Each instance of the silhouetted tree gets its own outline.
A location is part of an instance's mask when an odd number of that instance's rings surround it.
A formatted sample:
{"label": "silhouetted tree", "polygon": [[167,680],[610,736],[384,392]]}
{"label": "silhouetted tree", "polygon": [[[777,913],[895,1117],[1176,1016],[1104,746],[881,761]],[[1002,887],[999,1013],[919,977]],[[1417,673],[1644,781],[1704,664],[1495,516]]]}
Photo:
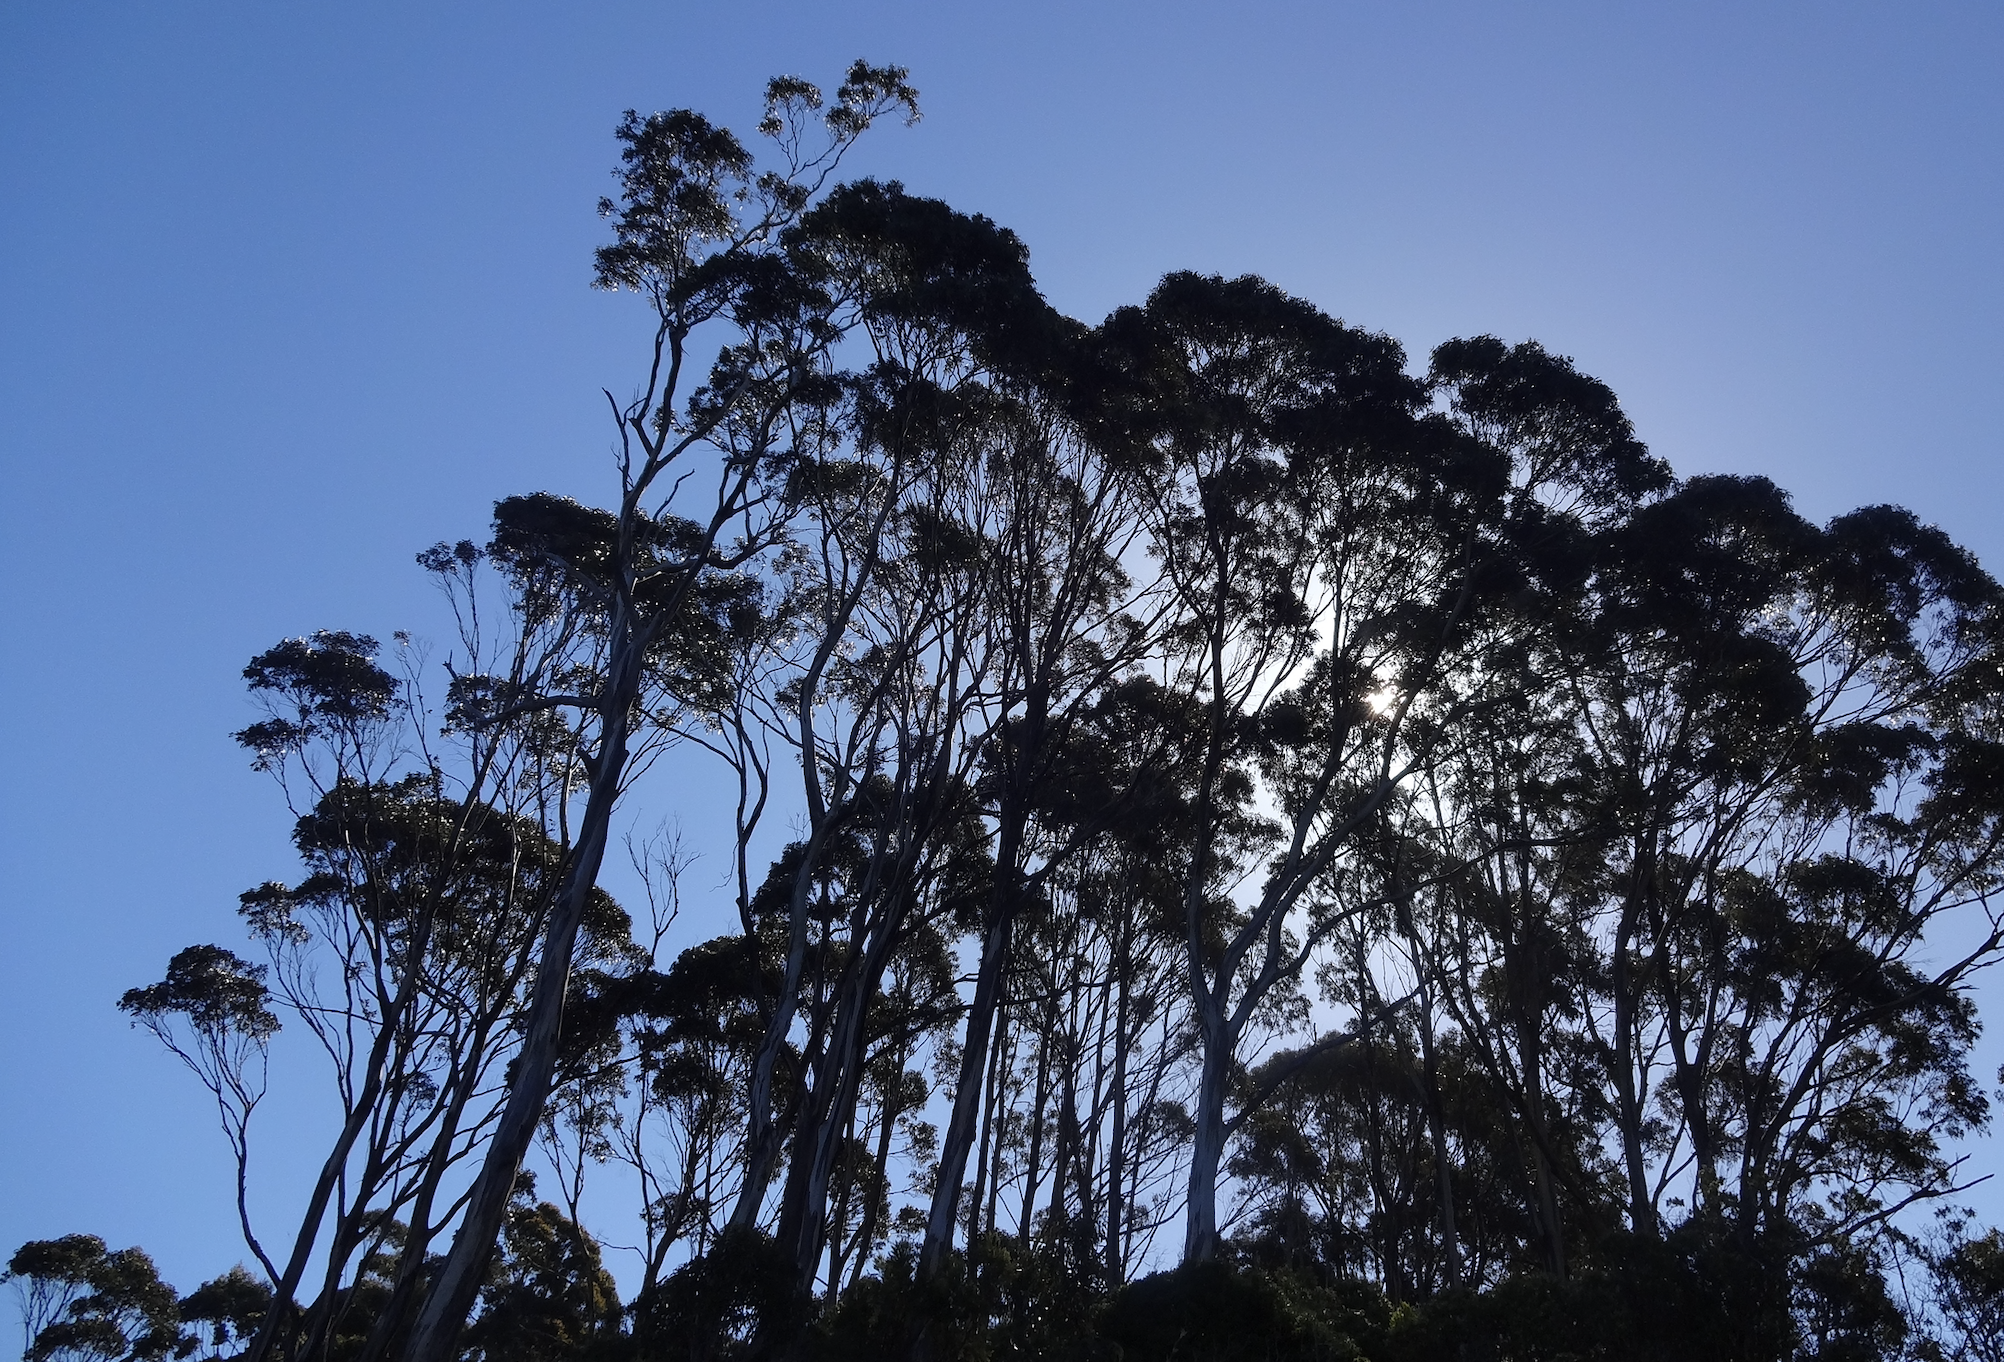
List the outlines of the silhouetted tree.
{"label": "silhouetted tree", "polygon": [[[1395,340],[1347,325],[1260,279],[1177,274],[1091,328],[1053,310],[1012,232],[886,181],[834,182],[843,154],[874,120],[917,107],[902,70],[855,65],[833,101],[791,77],[767,87],[768,170],[729,132],[688,111],[628,117],[597,284],[645,297],[656,321],[636,398],[614,403],[621,487],[610,510],[539,492],[496,503],[491,536],[422,553],[458,624],[436,710],[420,649],[326,631],[260,653],[245,675],[267,714],[238,737],[287,792],[304,876],[243,895],[255,959],[194,945],[121,1001],[213,1094],[236,1165],[238,1220],[267,1282],[238,1267],[178,1302],[142,1254],[80,1235],[23,1245],[10,1268],[27,1306],[29,1360],[321,1362],[1052,1357],[1834,1359],[1989,1357],[1999,1294],[1995,1232],[1912,1239],[1910,1213],[1971,1185],[1948,1142],[1986,1128],[1973,982],[2004,950],[2004,590],[1946,536],[1887,506],[1811,524],[1765,479],[1670,476],[1602,384],[1535,342],[1449,340],[1419,374]],[[340,1118],[288,1252],[268,1254],[249,1216],[252,1133],[272,1056],[297,1037],[326,1053]],[[667,749],[716,761],[729,829],[711,846],[629,841],[650,910],[640,927],[597,886],[617,809]],[[638,1274],[624,1306],[583,1215],[601,1165],[633,1186]],[[685,873],[709,856],[726,921],[680,936],[711,895]],[[522,1165],[538,1141],[553,1174],[540,1201]]]}

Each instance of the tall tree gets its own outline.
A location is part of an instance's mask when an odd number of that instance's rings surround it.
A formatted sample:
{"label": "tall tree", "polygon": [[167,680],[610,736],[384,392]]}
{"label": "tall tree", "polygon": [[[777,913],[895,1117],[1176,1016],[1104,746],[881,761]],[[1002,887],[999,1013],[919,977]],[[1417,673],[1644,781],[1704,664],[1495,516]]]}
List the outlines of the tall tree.
{"label": "tall tree", "polygon": [[[686,110],[626,120],[619,131],[625,146],[620,202],[601,205],[615,221],[615,242],[597,255],[600,286],[635,290],[651,302],[657,319],[645,383],[634,401],[615,408],[621,441],[619,503],[607,526],[530,522],[530,554],[567,570],[568,586],[594,603],[597,654],[582,693],[555,690],[572,676],[538,676],[535,688],[502,712],[564,707],[585,715],[594,730],[584,758],[588,787],[560,890],[552,903],[510,1091],[447,1258],[429,1290],[403,1354],[409,1362],[444,1362],[471,1307],[519,1168],[543,1115],[557,1059],[564,997],[575,944],[603,860],[612,812],[625,783],[632,733],[649,681],[649,666],[709,573],[736,569],[770,542],[759,480],[784,446],[783,416],[815,381],[830,338],[820,300],[778,279],[778,234],[798,217],[856,139],[877,118],[899,107],[916,117],[916,97],[901,70],[857,64],[824,114],[820,92],[801,80],[771,82],[761,128],[779,147],[782,168],[760,174],[736,137]],[[712,320],[733,325],[740,339],[723,348],[704,388],[684,397],[685,368],[692,334]],[[668,475],[701,450],[714,453],[715,496],[697,519],[671,511],[686,481]]]}
{"label": "tall tree", "polygon": [[1118,327],[1157,386],[1158,438],[1169,467],[1150,513],[1153,550],[1176,611],[1164,669],[1203,712],[1195,837],[1183,876],[1184,948],[1202,1059],[1186,1213],[1185,1260],[1208,1258],[1218,1250],[1217,1199],[1226,1141],[1245,1113],[1227,1116],[1227,1097],[1248,1031],[1348,909],[1320,891],[1344,849],[1418,763],[1404,739],[1416,706],[1453,689],[1446,670],[1477,596],[1481,523],[1502,478],[1439,423],[1421,420],[1426,387],[1407,375],[1395,342],[1346,327],[1259,280],[1172,275]]}

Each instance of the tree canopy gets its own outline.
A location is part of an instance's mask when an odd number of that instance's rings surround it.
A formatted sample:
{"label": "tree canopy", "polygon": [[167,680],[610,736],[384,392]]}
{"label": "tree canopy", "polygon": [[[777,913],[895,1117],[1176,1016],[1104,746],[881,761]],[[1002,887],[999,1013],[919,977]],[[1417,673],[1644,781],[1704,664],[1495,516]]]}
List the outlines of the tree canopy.
{"label": "tree canopy", "polygon": [[[460,625],[443,659],[336,630],[278,642],[243,673],[267,714],[236,737],[291,802],[302,877],[245,892],[241,949],[193,945],[119,1002],[211,1091],[237,1166],[236,1209],[253,1259],[178,1299],[143,1253],[77,1234],[18,1251],[29,1359],[243,1357],[249,1362],[614,1362],[690,1358],[1995,1357],[1999,1246],[1955,1202],[1974,1177],[1951,1142],[1988,1127],[1972,981],[2004,948],[2004,589],[1944,535],[1889,505],[1812,523],[1763,478],[1677,476],[1645,447],[1609,388],[1537,342],[1457,338],[1423,359],[1264,280],[1177,273],[1095,325],[1048,304],[1013,232],[887,181],[839,179],[844,152],[875,123],[919,108],[903,70],[857,63],[833,97],[790,77],[767,87],[763,154],[691,110],[625,116],[597,286],[638,296],[655,321],[630,401],[611,400],[620,478],[603,508],[537,492],[499,501],[490,536],[419,553]],[[258,1231],[246,1195],[259,1104],[281,1030],[323,1052],[338,1115],[298,1224]],[[671,749],[707,773],[691,797],[728,809],[719,845],[629,841],[648,902],[616,903],[599,881],[642,774]],[[628,1224],[586,1226],[598,1179],[632,1193]]]}

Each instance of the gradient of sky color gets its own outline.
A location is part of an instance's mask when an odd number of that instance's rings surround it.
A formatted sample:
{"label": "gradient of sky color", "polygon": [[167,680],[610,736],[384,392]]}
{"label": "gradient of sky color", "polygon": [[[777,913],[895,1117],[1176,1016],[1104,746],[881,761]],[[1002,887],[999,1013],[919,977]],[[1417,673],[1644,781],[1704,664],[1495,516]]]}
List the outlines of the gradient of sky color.
{"label": "gradient of sky color", "polygon": [[[191,941],[236,942],[236,892],[291,873],[283,806],[226,736],[251,717],[237,672],[255,650],[315,627],[443,632],[412,552],[437,539],[479,535],[495,497],[545,487],[603,501],[612,483],[602,388],[633,383],[641,314],[587,286],[620,110],[691,106],[748,130],[764,78],[791,72],[832,84],[855,56],[907,64],[925,99],[922,125],[873,133],[852,164],[1016,228],[1052,301],[1088,321],[1141,296],[1166,269],[1259,273],[1352,322],[1391,332],[1415,355],[1457,333],[1538,338],[1616,388],[1644,438],[1678,470],[1771,474],[1818,519],[1863,502],[1902,501],[2004,569],[1998,410],[2004,391],[2004,9],[1992,4],[1067,3],[343,3],[0,1],[0,942],[0,1248],[77,1229],[148,1247],[183,1290],[240,1258],[222,1147],[200,1089],[112,1006]],[[257,1207],[277,1230],[325,1136],[311,1098],[276,1094]],[[654,791],[651,817],[705,795],[681,776]],[[1976,1164],[2004,1173],[1994,1138],[1973,1148]],[[1991,985],[1991,1026],[2004,1034],[2004,986]]]}

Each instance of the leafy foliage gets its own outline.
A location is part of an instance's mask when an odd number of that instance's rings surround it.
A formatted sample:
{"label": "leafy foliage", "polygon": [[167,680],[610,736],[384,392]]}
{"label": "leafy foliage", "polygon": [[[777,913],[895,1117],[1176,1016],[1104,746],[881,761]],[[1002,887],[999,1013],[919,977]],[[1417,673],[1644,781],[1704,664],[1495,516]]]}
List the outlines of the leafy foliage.
{"label": "leafy foliage", "polygon": [[[542,491],[496,502],[491,535],[419,554],[459,624],[436,710],[423,649],[329,630],[267,649],[244,672],[267,715],[237,736],[292,803],[302,876],[243,894],[241,917],[264,962],[196,945],[119,1004],[201,1076],[237,1157],[239,1218],[265,1281],[234,1271],[177,1303],[140,1254],[82,1236],[24,1246],[12,1270],[30,1306],[29,1357],[144,1362],[197,1350],[259,1362],[652,1362],[652,1358],[1806,1359],[1995,1357],[2001,1259],[1995,1231],[1914,1240],[1912,1214],[1970,1185],[1950,1142],[1987,1128],[1972,982],[2004,949],[2004,591],[1966,552],[1898,507],[1872,506],[1814,525],[1765,478],[1672,476],[1602,383],[1534,340],[1450,339],[1425,360],[1264,280],[1179,272],[1093,327],[1050,307],[1013,232],[887,181],[835,178],[857,136],[918,106],[902,69],[857,63],[831,99],[796,77],[771,82],[753,146],[689,109],[625,117],[596,284],[643,298],[656,322],[631,401],[613,401],[620,487],[605,508]],[[246,1197],[251,1131],[281,1026],[331,1060],[340,1121],[287,1252],[267,1254]],[[670,754],[713,766],[714,844],[630,843],[647,911],[602,890],[602,862],[650,769]],[[634,1195],[636,1271],[622,1306],[584,1187],[610,1165]]]}

